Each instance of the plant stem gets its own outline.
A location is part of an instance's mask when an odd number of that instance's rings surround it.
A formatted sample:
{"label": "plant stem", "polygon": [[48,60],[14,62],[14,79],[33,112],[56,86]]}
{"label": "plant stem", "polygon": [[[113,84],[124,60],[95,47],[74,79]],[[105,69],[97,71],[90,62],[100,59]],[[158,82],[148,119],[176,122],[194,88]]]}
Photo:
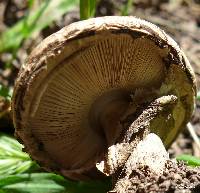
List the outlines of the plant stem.
{"label": "plant stem", "polygon": [[94,16],[95,15],[96,1],[97,0],[80,0],[80,19],[82,20],[87,19]]}
{"label": "plant stem", "polygon": [[125,16],[129,15],[129,11],[133,3],[133,0],[127,0],[127,2],[124,6],[121,12],[122,17],[123,16]]}

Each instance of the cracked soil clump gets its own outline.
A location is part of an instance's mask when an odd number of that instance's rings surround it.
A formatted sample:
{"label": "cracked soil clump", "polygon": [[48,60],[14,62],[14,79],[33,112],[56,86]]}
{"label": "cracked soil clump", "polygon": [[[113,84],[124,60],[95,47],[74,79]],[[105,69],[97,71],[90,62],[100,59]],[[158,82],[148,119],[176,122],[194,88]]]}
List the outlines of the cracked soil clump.
{"label": "cracked soil clump", "polygon": [[125,177],[125,178],[118,180],[118,181],[115,186],[114,190],[113,190],[108,193],[195,193],[200,192],[200,169],[198,168],[191,168],[186,166],[183,162],[179,162],[177,163],[170,160],[168,160],[166,164],[166,168],[162,175],[156,175],[149,170],[148,166],[135,169],[132,172],[129,179]]}

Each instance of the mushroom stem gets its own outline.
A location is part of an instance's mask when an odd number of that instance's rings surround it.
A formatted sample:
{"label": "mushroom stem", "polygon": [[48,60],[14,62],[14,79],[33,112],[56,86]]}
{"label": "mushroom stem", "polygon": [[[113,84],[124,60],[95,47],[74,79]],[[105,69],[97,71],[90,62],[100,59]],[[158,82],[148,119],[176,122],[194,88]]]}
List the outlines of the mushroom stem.
{"label": "mushroom stem", "polygon": [[127,102],[123,101],[112,101],[105,109],[103,113],[101,114],[100,118],[100,122],[104,132],[106,138],[108,147],[116,142],[117,138],[119,138],[120,134],[121,133],[123,128],[119,121],[122,116],[125,112],[127,108]]}
{"label": "mushroom stem", "polygon": [[149,172],[156,175],[156,176],[160,176],[162,175],[165,168],[166,163],[170,160],[167,152],[159,136],[153,133],[149,133],[144,139],[140,141],[132,152],[125,164],[120,171],[116,172],[113,176],[114,190],[112,191],[121,192],[127,192],[126,187],[127,186],[123,187],[124,181],[130,182],[128,181],[135,175],[134,172],[141,169],[145,170],[147,167]]}
{"label": "mushroom stem", "polygon": [[144,166],[148,166],[150,170],[158,175],[161,175],[165,167],[165,164],[168,159],[169,161],[169,156],[164,146],[162,141],[159,136],[153,133],[149,133],[144,139],[138,143],[136,147],[131,154],[128,159],[125,165],[127,172],[126,170],[126,175],[129,176],[131,175],[133,169],[136,169],[137,167]]}
{"label": "mushroom stem", "polygon": [[119,137],[122,130],[122,127],[120,123],[120,119],[124,114],[127,110],[128,107],[131,100],[130,94],[127,91],[119,89],[115,89],[117,90],[112,90],[107,92],[98,98],[94,103],[91,108],[90,113],[90,123],[91,127],[95,130],[101,135],[105,137],[107,145],[107,147],[114,144],[115,143],[117,138]]}
{"label": "mushroom stem", "polygon": [[[172,113],[174,106],[177,102],[177,97],[173,95],[169,95],[167,96],[163,96],[158,98],[154,100],[141,111],[142,113],[134,117],[126,118],[128,119],[123,121],[125,121],[124,125],[121,125],[124,127],[117,142],[118,142],[108,148],[107,152],[103,160],[95,166],[99,169],[99,170],[107,175],[112,175],[116,173],[122,169],[126,164],[132,154],[135,150],[135,149],[138,145],[150,132],[150,128],[155,126],[153,125],[152,124],[154,119],[158,118],[161,113],[166,111],[169,113],[165,114],[166,118],[168,115]],[[159,128],[154,129],[159,131]],[[130,121],[131,118],[132,118],[131,124]],[[153,148],[154,144],[152,144]]]}

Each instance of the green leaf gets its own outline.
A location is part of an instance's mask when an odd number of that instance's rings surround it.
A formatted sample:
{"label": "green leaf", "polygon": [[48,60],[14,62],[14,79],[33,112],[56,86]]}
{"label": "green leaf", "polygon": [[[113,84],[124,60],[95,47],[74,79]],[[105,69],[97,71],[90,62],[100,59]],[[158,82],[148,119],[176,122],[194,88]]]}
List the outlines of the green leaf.
{"label": "green leaf", "polygon": [[91,17],[94,17],[96,8],[96,0],[80,0],[80,19],[82,20],[87,19]]}
{"label": "green leaf", "polygon": [[30,158],[28,154],[23,152],[22,151],[23,145],[22,145],[18,142],[17,141],[17,140],[4,134],[0,134],[0,159],[7,159],[9,157],[15,158],[19,158],[23,160],[30,160]]}
{"label": "green leaf", "polygon": [[23,152],[22,151],[23,146],[14,139],[10,137],[3,134],[0,134],[0,175],[11,174],[23,173],[31,170],[31,168],[34,168],[34,170],[38,169],[35,162],[31,160],[28,154]]}
{"label": "green leaf", "polygon": [[1,84],[0,85],[0,96],[4,97],[5,98],[10,100],[12,94],[12,90],[7,87],[6,87]]}
{"label": "green leaf", "polygon": [[184,155],[180,155],[175,158],[180,161],[184,161],[187,165],[192,166],[200,166],[200,158],[190,155],[182,154]]}
{"label": "green leaf", "polygon": [[[23,173],[25,172],[29,172],[31,167],[35,164],[26,153],[22,152],[23,146],[14,139],[8,136],[1,134],[0,137],[0,193],[60,193],[104,193],[111,189],[111,181],[109,178],[105,180],[101,181],[77,182],[64,179],[63,177],[52,173]],[[34,170],[38,169],[38,165],[37,167]]]}
{"label": "green leaf", "polygon": [[[49,25],[54,21],[59,19],[62,15],[71,9],[78,5],[78,0],[46,0],[42,2],[40,7],[36,10],[31,10],[29,14],[28,14],[21,20],[2,34],[0,38],[0,52],[10,51],[12,52],[16,52],[16,51],[19,47],[24,39],[32,37],[37,34],[43,29]],[[32,4],[31,0],[29,4]]]}
{"label": "green leaf", "polygon": [[10,191],[24,193],[77,193],[106,193],[111,187],[110,179],[107,179],[103,181],[80,182],[71,181],[63,178],[64,177],[51,173],[34,173],[30,174],[23,174],[13,175],[2,177],[0,177],[0,189],[4,191]]}
{"label": "green leaf", "polygon": [[67,189],[61,184],[65,181],[64,180],[62,177],[55,175],[57,174],[43,173],[34,173],[32,174],[23,174],[13,175],[2,177],[0,177],[0,186],[1,190],[13,192],[28,193],[60,193],[65,191]]}

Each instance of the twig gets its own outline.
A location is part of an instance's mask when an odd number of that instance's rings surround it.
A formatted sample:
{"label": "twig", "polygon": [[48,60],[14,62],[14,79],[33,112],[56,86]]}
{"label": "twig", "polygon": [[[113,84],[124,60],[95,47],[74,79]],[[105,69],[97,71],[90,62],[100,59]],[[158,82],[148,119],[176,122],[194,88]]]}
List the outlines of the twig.
{"label": "twig", "polygon": [[187,124],[187,128],[191,136],[199,149],[200,151],[200,142],[199,138],[196,133],[192,124],[190,122]]}

